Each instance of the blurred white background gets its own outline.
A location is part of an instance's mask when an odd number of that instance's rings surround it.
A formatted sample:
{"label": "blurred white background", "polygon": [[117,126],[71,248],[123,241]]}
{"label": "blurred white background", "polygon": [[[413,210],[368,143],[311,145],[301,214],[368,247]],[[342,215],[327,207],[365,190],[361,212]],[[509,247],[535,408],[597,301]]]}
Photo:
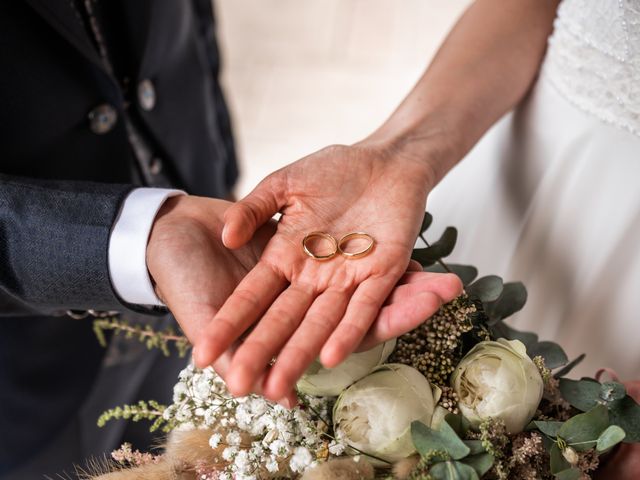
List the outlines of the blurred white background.
{"label": "blurred white background", "polygon": [[449,29],[471,0],[214,0],[223,65],[223,82],[233,117],[242,175],[236,192],[240,196],[245,195],[267,174],[309,153],[333,143],[352,143],[364,137],[382,123],[416,82]]}

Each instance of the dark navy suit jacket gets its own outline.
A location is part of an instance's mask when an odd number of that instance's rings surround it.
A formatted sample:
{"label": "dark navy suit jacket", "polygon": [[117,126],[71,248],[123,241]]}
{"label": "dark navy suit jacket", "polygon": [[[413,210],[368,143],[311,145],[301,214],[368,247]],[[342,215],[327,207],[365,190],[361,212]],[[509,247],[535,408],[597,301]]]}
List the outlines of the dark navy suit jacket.
{"label": "dark navy suit jacket", "polygon": [[[107,249],[111,226],[127,193],[141,182],[134,166],[140,161],[132,151],[125,121],[133,119],[156,157],[162,160],[164,180],[193,194],[221,197],[227,195],[237,176],[228,115],[217,80],[218,58],[210,0],[123,0],[126,17],[118,27],[126,37],[131,60],[129,92],[107,70],[95,44],[69,0],[8,0],[0,2],[0,241],[0,474],[37,452],[70,420],[85,398],[100,366],[103,350],[94,339],[90,320],[73,320],[63,315],[67,309],[125,310],[113,290],[107,269]],[[108,105],[117,114],[107,132],[95,133],[89,116],[100,105]],[[155,87],[155,106],[144,110],[136,99],[136,86],[145,79]],[[153,177],[145,182],[153,186]]]}

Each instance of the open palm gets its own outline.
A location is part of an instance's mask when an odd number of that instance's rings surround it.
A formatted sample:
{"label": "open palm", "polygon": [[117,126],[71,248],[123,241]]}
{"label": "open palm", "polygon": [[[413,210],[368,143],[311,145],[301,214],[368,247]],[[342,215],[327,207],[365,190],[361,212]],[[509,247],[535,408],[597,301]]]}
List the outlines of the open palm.
{"label": "open palm", "polygon": [[[338,364],[365,340],[365,346],[384,339],[379,327],[369,330],[393,288],[406,270],[422,218],[430,181],[421,163],[396,160],[392,152],[364,146],[326,148],[269,176],[250,195],[226,212],[225,245],[237,249],[251,239],[256,229],[279,211],[283,214],[274,235],[256,266],[239,285],[217,314],[196,343],[196,364],[207,365],[220,357],[239,336],[260,319],[235,354],[227,375],[227,383],[232,394],[243,395],[254,389],[259,380],[266,397],[276,400],[287,396],[298,378],[319,353],[324,366],[332,367]],[[357,259],[348,259],[339,255],[326,262],[315,261],[302,253],[301,242],[306,233],[320,230],[338,237],[353,231],[365,231],[375,239],[375,246],[370,255]],[[439,306],[459,293],[460,283],[452,276],[434,276],[422,300],[425,318],[435,312]],[[268,366],[277,355],[277,361],[263,378]]]}

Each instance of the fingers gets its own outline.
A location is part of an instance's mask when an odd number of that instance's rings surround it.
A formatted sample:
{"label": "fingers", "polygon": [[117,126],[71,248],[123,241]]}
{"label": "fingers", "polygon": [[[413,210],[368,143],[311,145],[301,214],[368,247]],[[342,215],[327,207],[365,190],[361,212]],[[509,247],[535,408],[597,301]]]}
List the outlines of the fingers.
{"label": "fingers", "polygon": [[[226,378],[228,373],[235,348],[232,347],[220,356],[212,365],[216,373],[226,382]],[[277,402],[287,408],[292,408],[299,403],[296,392],[292,389],[287,392],[288,393],[280,397]],[[252,392],[259,395],[262,395],[262,386],[266,376],[266,372],[258,378],[252,389]]]}
{"label": "fingers", "polygon": [[[303,284],[294,284],[285,290],[276,300],[262,318],[251,334],[247,337],[234,356],[227,378],[227,386],[230,392],[236,396],[247,395],[267,368],[272,360],[291,336],[296,330],[316,296],[314,287]],[[282,391],[280,396],[276,397],[276,401],[288,392]]]}
{"label": "fingers", "polygon": [[292,389],[310,364],[316,359],[323,345],[345,313],[351,292],[332,290],[327,290],[318,297],[310,308],[298,329],[279,354],[276,362],[269,373],[263,386],[265,397],[274,399],[282,397],[284,393]]}
{"label": "fingers", "polygon": [[415,260],[411,259],[407,268],[407,272],[423,272],[423,268],[421,264]]}
{"label": "fingers", "polygon": [[389,294],[394,284],[397,279],[390,276],[384,276],[377,278],[372,278],[360,284],[349,302],[345,315],[322,349],[320,357],[323,365],[327,368],[333,368],[341,362],[354,351],[366,334],[381,308],[384,301]]}
{"label": "fingers", "polygon": [[247,328],[257,320],[286,286],[286,280],[264,263],[258,263],[238,286],[204,330],[200,338],[196,340],[194,355],[194,363],[199,368],[203,368],[211,364],[237,340]]}
{"label": "fingers", "polygon": [[427,272],[409,272],[402,277],[389,296],[384,304],[388,305],[393,303],[411,301],[415,295],[429,291],[434,293],[441,297],[445,302],[449,301],[462,293],[462,284],[459,278],[453,274],[447,274]]}
{"label": "fingers", "polygon": [[246,244],[253,236],[257,229],[275,215],[284,205],[284,189],[279,186],[281,182],[277,181],[278,175],[272,175],[263,180],[252,192],[243,199],[231,206],[224,214],[225,224],[222,234],[222,241],[227,248],[236,249]]}
{"label": "fingers", "polygon": [[374,324],[361,343],[357,350],[366,350],[380,343],[399,336],[415,328],[437,312],[440,306],[453,300],[462,293],[462,283],[456,275],[450,274],[425,273],[406,274],[410,277],[405,284],[396,287],[389,298],[388,303],[380,312]]}

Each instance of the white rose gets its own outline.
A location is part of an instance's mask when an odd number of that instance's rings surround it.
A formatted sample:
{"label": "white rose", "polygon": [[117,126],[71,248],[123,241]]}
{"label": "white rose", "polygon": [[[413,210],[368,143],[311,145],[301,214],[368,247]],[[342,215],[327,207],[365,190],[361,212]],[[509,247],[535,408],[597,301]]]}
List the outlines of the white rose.
{"label": "white rose", "polygon": [[318,359],[312,363],[297,384],[297,389],[304,394],[318,396],[337,396],[346,388],[369,373],[376,367],[385,362],[395,347],[396,341],[393,339],[364,352],[354,353],[349,356],[337,367],[330,369],[324,368]]}
{"label": "white rose", "polygon": [[543,381],[537,367],[527,355],[525,346],[518,340],[509,341],[504,338],[497,341],[486,341],[478,343],[461,361],[451,376],[451,385],[459,399],[458,407],[463,415],[476,427],[485,419],[496,418],[503,420],[509,433],[520,433],[530,421],[538,408],[543,392]]}
{"label": "white rose", "polygon": [[334,428],[338,439],[346,444],[363,452],[391,462],[406,458],[415,452],[411,434],[411,423],[417,420],[429,425],[440,394],[439,390],[434,391],[425,377],[417,370],[409,366],[398,364],[387,364],[377,368],[370,374],[352,385],[339,396],[333,410]]}

